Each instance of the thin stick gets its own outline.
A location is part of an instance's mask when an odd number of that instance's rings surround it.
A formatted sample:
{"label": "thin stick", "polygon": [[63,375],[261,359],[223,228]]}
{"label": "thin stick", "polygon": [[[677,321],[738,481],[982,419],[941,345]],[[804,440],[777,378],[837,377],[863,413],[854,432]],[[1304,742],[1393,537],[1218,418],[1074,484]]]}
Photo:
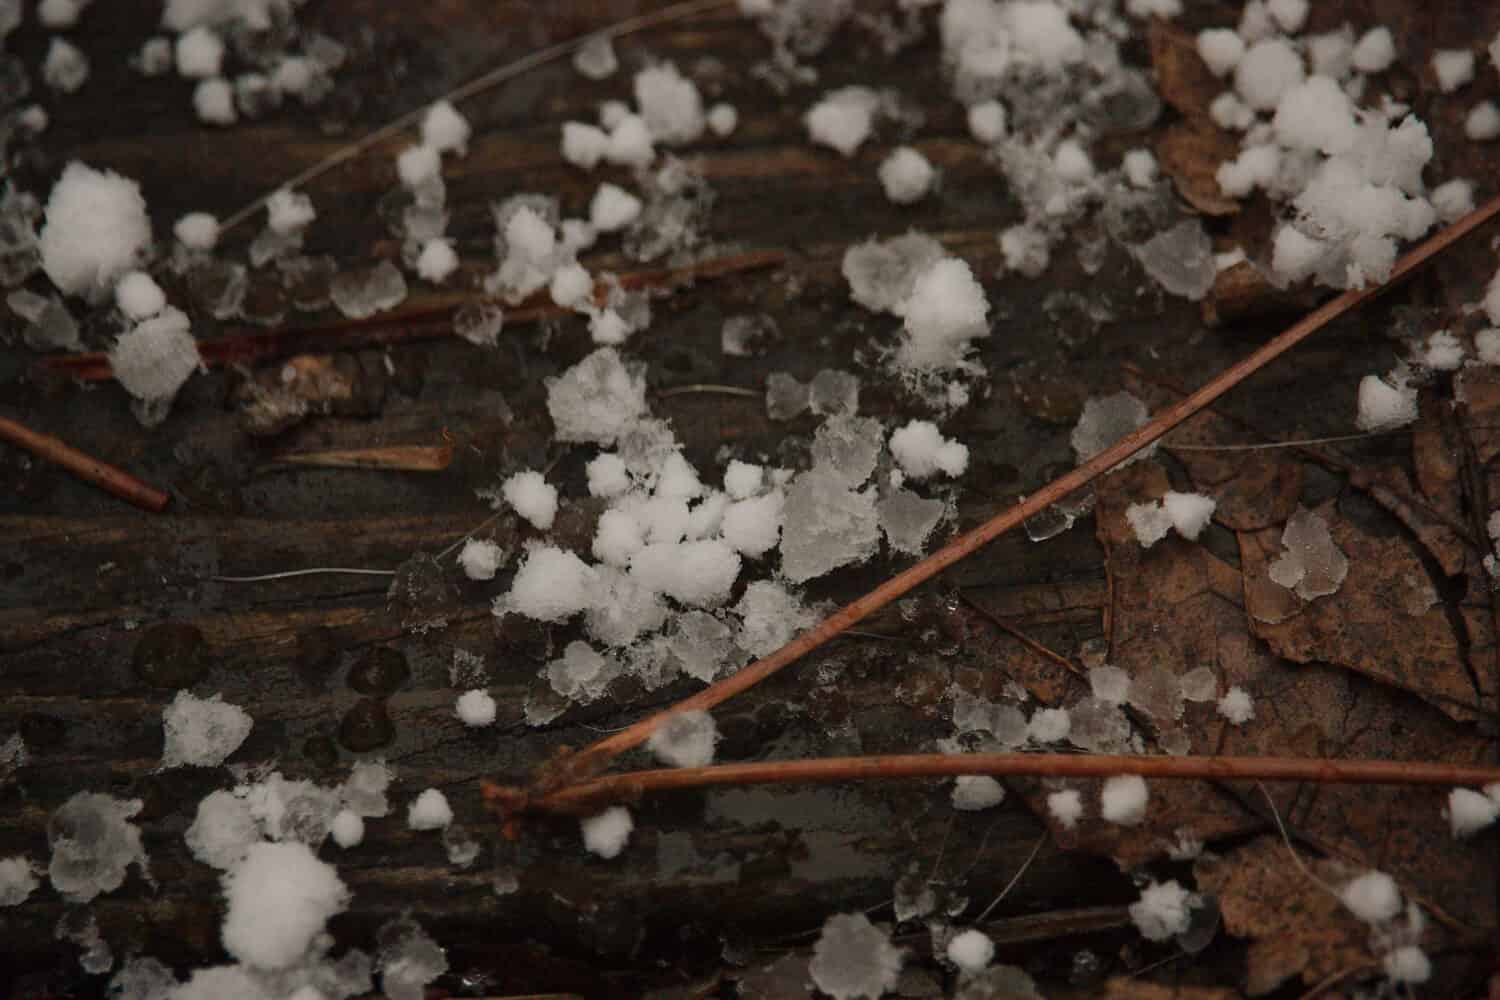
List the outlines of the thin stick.
{"label": "thin stick", "polygon": [[170,496],[122,470],[82,452],[54,436],[33,430],[16,421],[0,416],[0,440],[4,440],[29,451],[41,459],[61,466],[76,476],[140,508],[154,513],[161,512],[170,502]]}
{"label": "thin stick", "polygon": [[[474,78],[438,98],[455,104],[574,51],[593,38],[603,37],[612,39],[688,18],[730,5],[733,0],[691,0],[648,14],[637,16],[534,52]],[[432,102],[427,103],[401,116],[283,181],[277,189],[302,187],[343,163],[350,161],[420,122]],[[273,195],[273,190],[224,218],[219,228],[222,233],[241,225],[264,207]]]}
{"label": "thin stick", "polygon": [[1346,291],[1324,304],[1256,350],[1103,451],[979,527],[950,541],[947,545],[875,588],[774,652],[671,707],[547,766],[537,782],[542,790],[556,788],[597,773],[617,755],[642,743],[673,711],[708,710],[769,677],[852,626],[1106,472],[1196,414],[1251,375],[1334,320],[1386,290],[1500,212],[1499,195],[1404,255],[1396,264],[1386,285]]}
{"label": "thin stick", "polygon": [[1420,761],[1278,757],[1109,755],[1057,753],[967,753],[888,755],[736,763],[709,766],[627,772],[598,777],[553,790],[535,792],[484,780],[481,791],[489,807],[508,815],[529,811],[591,816],[610,804],[636,800],[648,793],[698,788],[791,783],[826,783],[873,779],[944,777],[975,774],[1042,777],[1095,778],[1127,774],[1162,780],[1307,781],[1322,783],[1477,786],[1500,781],[1500,765]]}
{"label": "thin stick", "polygon": [[[339,321],[314,327],[262,330],[200,342],[199,349],[203,363],[211,369],[233,363],[247,364],[291,353],[312,353],[453,337],[452,315],[473,296],[448,295],[441,304],[397,311],[364,319]],[[784,251],[759,249],[674,268],[651,268],[618,275],[620,287],[661,292],[696,281],[778,266],[786,260]],[[87,352],[44,359],[39,363],[42,368],[84,382],[104,381],[114,377],[106,352]],[[554,304],[545,290],[504,311],[504,321],[509,326],[570,315],[572,310]],[[602,284],[595,295],[604,293]]]}

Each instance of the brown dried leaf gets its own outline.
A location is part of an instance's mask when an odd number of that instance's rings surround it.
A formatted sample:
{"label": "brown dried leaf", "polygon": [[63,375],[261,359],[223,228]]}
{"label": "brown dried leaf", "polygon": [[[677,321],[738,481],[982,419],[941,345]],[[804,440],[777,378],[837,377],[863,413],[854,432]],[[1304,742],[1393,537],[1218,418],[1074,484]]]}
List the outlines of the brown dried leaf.
{"label": "brown dried leaf", "polygon": [[[1317,304],[1319,293],[1311,288],[1281,289],[1272,285],[1257,267],[1248,261],[1242,261],[1217,272],[1213,285],[1203,299],[1201,310],[1205,324],[1215,327],[1245,319],[1305,312]],[[1246,241],[1245,245],[1260,245],[1263,240]]]}
{"label": "brown dried leaf", "polygon": [[1240,993],[1228,988],[1155,983],[1136,978],[1112,977],[1106,984],[1105,1000],[1238,1000]]}
{"label": "brown dried leaf", "polygon": [[1148,45],[1157,89],[1163,100],[1190,120],[1210,121],[1209,108],[1212,101],[1224,89],[1224,85],[1211,71],[1198,52],[1195,34],[1170,21],[1158,18],[1151,21],[1148,30]]}
{"label": "brown dried leaf", "polygon": [[1463,659],[1461,646],[1427,571],[1410,542],[1404,537],[1377,538],[1366,534],[1339,513],[1333,500],[1315,510],[1327,521],[1335,541],[1349,559],[1348,575],[1337,593],[1307,603],[1292,594],[1290,606],[1276,591],[1291,594],[1267,579],[1267,566],[1282,550],[1279,527],[1239,534],[1242,568],[1246,581],[1246,603],[1253,630],[1279,655],[1300,663],[1319,661],[1333,663],[1419,695],[1456,720],[1473,720],[1477,693]]}
{"label": "brown dried leaf", "polygon": [[[1161,470],[1148,461],[1113,474],[1099,482],[1098,522],[1113,585],[1113,662],[1132,673],[1161,664],[1179,673],[1202,663],[1216,668],[1220,693],[1235,684],[1253,696],[1256,718],[1237,728],[1218,716],[1212,703],[1187,703],[1180,728],[1194,754],[1212,754],[1468,761],[1490,759],[1494,742],[1404,693],[1344,670],[1315,663],[1298,667],[1276,657],[1250,631],[1245,612],[1217,584],[1231,571],[1200,546],[1172,536],[1143,551],[1123,519],[1126,505],[1158,494],[1166,484]],[[1444,814],[1446,789],[1325,785],[1275,785],[1268,788],[1287,824],[1307,842],[1354,863],[1388,871],[1424,904],[1471,926],[1493,926],[1496,857],[1480,843],[1452,840]],[[1016,782],[1016,786],[1050,827],[1060,846],[1107,854],[1127,868],[1164,854],[1183,828],[1204,841],[1266,829],[1263,805],[1257,788],[1205,782],[1153,782],[1146,822],[1130,829],[1099,821],[1097,783],[1076,783],[1085,794],[1086,816],[1073,831],[1063,830],[1051,817],[1044,800],[1059,784]]]}
{"label": "brown dried leaf", "polygon": [[1219,165],[1238,156],[1238,143],[1233,136],[1210,124],[1192,119],[1169,126],[1156,142],[1156,156],[1164,172],[1172,178],[1180,195],[1199,212],[1211,216],[1227,216],[1239,212],[1241,207],[1238,201],[1225,195],[1219,186],[1216,176]]}
{"label": "brown dried leaf", "polygon": [[[1359,922],[1324,887],[1312,882],[1290,858],[1286,845],[1276,836],[1261,836],[1223,857],[1203,857],[1193,866],[1198,888],[1216,894],[1225,930],[1234,936],[1253,939],[1247,956],[1246,991],[1253,996],[1265,995],[1299,975],[1304,983],[1315,983],[1341,970],[1370,964],[1369,929]],[[1304,863],[1324,884],[1335,887],[1358,875],[1360,870],[1336,860],[1308,858]]]}

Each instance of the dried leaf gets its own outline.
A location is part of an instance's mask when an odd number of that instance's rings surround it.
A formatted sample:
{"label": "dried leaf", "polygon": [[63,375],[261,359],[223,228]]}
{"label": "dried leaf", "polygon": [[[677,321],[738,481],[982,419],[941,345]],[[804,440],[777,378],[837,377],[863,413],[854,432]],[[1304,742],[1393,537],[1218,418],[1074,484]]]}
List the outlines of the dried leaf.
{"label": "dried leaf", "polygon": [[[1349,671],[1315,662],[1297,667],[1277,657],[1250,630],[1245,612],[1217,582],[1233,572],[1199,545],[1172,536],[1143,551],[1122,516],[1127,504],[1155,495],[1166,485],[1162,470],[1147,461],[1114,473],[1099,483],[1098,523],[1113,585],[1113,662],[1132,673],[1162,664],[1178,674],[1201,664],[1214,668],[1220,692],[1239,685],[1254,698],[1255,718],[1239,727],[1219,718],[1212,703],[1187,703],[1177,733],[1190,753],[1471,761],[1490,759],[1494,742],[1407,694]],[[1496,857],[1482,843],[1452,840],[1444,813],[1446,790],[1385,787],[1268,785],[1282,817],[1305,841],[1353,863],[1385,869],[1426,906],[1473,927],[1494,925]],[[1061,828],[1046,809],[1046,796],[1057,784],[1015,782],[1016,786],[1050,827],[1060,846],[1107,854],[1127,869],[1166,853],[1185,831],[1204,842],[1265,829],[1262,803],[1257,789],[1204,782],[1153,782],[1145,822],[1126,828],[1098,820],[1098,783],[1074,783],[1085,794],[1086,816],[1072,831]],[[1336,534],[1354,557],[1356,541]]]}
{"label": "dried leaf", "polygon": [[1225,89],[1224,84],[1211,71],[1198,52],[1195,34],[1168,20],[1153,19],[1148,29],[1148,45],[1157,89],[1163,100],[1190,120],[1210,121],[1209,107],[1215,97]]}
{"label": "dried leaf", "polygon": [[[1287,846],[1276,836],[1261,836],[1224,857],[1203,857],[1193,866],[1198,888],[1216,894],[1225,931],[1232,935],[1253,940],[1247,956],[1246,991],[1253,996],[1265,995],[1297,976],[1309,985],[1343,969],[1370,964],[1369,932],[1328,890],[1309,879],[1289,857]],[[1304,861],[1315,876],[1328,886],[1339,886],[1359,873],[1359,869],[1337,860],[1308,858]]]}
{"label": "dried leaf", "polygon": [[1233,136],[1208,123],[1192,119],[1170,125],[1156,142],[1156,156],[1164,172],[1172,178],[1180,195],[1199,212],[1212,216],[1227,216],[1239,212],[1241,207],[1238,201],[1225,195],[1219,186],[1216,175],[1220,165],[1238,156],[1238,142]]}
{"label": "dried leaf", "polygon": [[1106,982],[1105,1000],[1237,1000],[1241,995],[1232,989],[1202,986],[1176,985],[1159,984],[1136,978],[1114,977]]}
{"label": "dried leaf", "polygon": [[1300,663],[1319,661],[1333,663],[1419,695],[1456,720],[1473,720],[1477,693],[1464,662],[1461,645],[1425,567],[1410,542],[1404,537],[1373,538],[1340,514],[1332,500],[1315,511],[1326,520],[1335,541],[1348,558],[1349,572],[1336,595],[1290,605],[1275,592],[1284,589],[1267,580],[1268,565],[1282,551],[1281,530],[1273,528],[1239,534],[1242,569],[1246,580],[1246,605],[1255,635],[1267,641],[1277,654]]}

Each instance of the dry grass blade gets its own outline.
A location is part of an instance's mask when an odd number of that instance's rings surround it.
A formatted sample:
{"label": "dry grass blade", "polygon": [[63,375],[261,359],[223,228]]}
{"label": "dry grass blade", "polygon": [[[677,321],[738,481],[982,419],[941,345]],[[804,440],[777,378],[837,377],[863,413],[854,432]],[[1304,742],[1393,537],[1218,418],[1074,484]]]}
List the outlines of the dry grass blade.
{"label": "dry grass blade", "polygon": [[671,707],[549,765],[536,781],[538,792],[548,793],[598,773],[617,755],[644,742],[669,714],[676,711],[707,710],[759,683],[974,552],[1070,494],[1160,438],[1274,360],[1340,316],[1382,293],[1500,212],[1499,195],[1404,255],[1396,264],[1386,285],[1346,291],[1323,305],[1196,390],[1160,412],[1140,428],[979,527],[952,540],[948,544],[880,585],[774,652]]}

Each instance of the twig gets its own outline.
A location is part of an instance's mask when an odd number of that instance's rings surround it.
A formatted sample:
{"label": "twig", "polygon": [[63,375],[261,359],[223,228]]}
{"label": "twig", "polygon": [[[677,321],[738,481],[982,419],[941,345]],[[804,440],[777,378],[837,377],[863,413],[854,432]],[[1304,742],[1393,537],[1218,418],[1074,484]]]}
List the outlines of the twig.
{"label": "twig", "polygon": [[78,477],[138,507],[154,513],[162,511],[170,501],[169,495],[147,484],[126,472],[76,449],[55,436],[32,430],[18,422],[0,415],[0,438],[32,453],[41,459],[61,466]]}
{"label": "twig", "polygon": [[887,755],[737,763],[697,767],[636,771],[601,776],[552,790],[533,791],[482,780],[482,794],[488,806],[508,817],[524,812],[593,815],[612,804],[636,800],[649,793],[698,788],[791,783],[829,783],[868,779],[939,777],[978,774],[1039,777],[1096,778],[1127,774],[1162,780],[1305,781],[1324,783],[1466,786],[1479,786],[1500,780],[1500,765],[1441,762],[1279,757],[1110,755],[1055,753],[966,753]]}
{"label": "twig", "polygon": [[[572,52],[593,38],[616,38],[688,18],[730,5],[731,0],[692,0],[651,13],[637,16],[534,52],[483,74],[447,92],[439,98],[455,104]],[[283,181],[277,189],[301,187],[343,163],[350,161],[420,122],[431,102],[401,116]],[[225,218],[221,224],[221,233],[236,228],[262,209],[273,195],[272,190]]]}
{"label": "twig", "polygon": [[1500,212],[1499,195],[1404,255],[1396,264],[1386,285],[1346,291],[1325,303],[1286,330],[1103,451],[979,527],[950,541],[947,545],[875,588],[774,652],[671,707],[579,751],[550,762],[538,776],[537,789],[544,793],[597,774],[617,755],[644,742],[668,716],[677,711],[709,709],[764,680],[903,595],[1111,469],[1196,414],[1251,375],[1340,316],[1376,296],[1413,273],[1433,257]]}
{"label": "twig", "polygon": [[[291,353],[315,353],[443,338],[453,335],[452,315],[472,296],[449,295],[444,302],[357,320],[345,320],[314,327],[258,331],[199,342],[199,350],[203,363],[210,368],[236,363],[248,364]],[[692,282],[777,266],[785,261],[785,252],[760,249],[675,268],[654,268],[630,272],[618,277],[620,287],[664,292]],[[39,364],[44,369],[84,382],[104,381],[114,377],[106,352],[88,352],[44,359]],[[505,311],[504,322],[511,325],[570,315],[572,310],[557,306],[544,291]],[[603,284],[596,289],[596,296],[604,294]]]}

